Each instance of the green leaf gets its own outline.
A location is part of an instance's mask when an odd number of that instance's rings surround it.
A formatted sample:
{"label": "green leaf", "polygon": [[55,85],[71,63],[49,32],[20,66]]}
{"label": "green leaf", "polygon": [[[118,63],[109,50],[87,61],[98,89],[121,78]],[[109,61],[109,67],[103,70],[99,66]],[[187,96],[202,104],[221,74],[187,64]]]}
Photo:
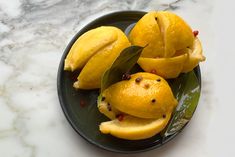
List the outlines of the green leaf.
{"label": "green leaf", "polygon": [[123,50],[114,62],[111,67],[111,68],[107,70],[104,74],[102,78],[101,85],[101,92],[103,91],[111,85],[122,80],[122,75],[130,71],[131,69],[136,63],[139,58],[141,53],[143,49],[143,47],[137,46],[131,46]]}
{"label": "green leaf", "polygon": [[179,103],[173,114],[171,119],[166,128],[161,134],[163,138],[167,136],[172,135],[177,132],[180,131],[191,118],[195,110],[199,100],[200,94],[200,84],[193,70],[190,72],[185,74],[181,74],[178,78],[175,79],[170,81],[169,83],[175,96]]}

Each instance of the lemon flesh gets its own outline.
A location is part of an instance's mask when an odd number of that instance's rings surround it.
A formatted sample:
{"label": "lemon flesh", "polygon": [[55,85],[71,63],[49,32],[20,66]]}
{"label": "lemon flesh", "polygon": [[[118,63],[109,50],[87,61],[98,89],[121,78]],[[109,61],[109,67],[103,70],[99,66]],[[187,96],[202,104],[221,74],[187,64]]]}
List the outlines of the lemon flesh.
{"label": "lemon flesh", "polygon": [[98,110],[107,117],[112,120],[116,118],[117,115],[122,114],[123,114],[123,113],[116,109],[116,108],[105,101],[100,100],[103,98],[99,97],[101,98],[98,98],[97,105],[98,103]]}
{"label": "lemon flesh", "polygon": [[200,40],[197,38],[196,37],[193,43],[192,47],[190,47],[190,50],[192,50],[188,53],[189,55],[188,59],[186,61],[182,70],[182,72],[186,73],[194,69],[199,63],[200,62],[205,61],[206,58],[204,57],[202,52],[203,52]]}

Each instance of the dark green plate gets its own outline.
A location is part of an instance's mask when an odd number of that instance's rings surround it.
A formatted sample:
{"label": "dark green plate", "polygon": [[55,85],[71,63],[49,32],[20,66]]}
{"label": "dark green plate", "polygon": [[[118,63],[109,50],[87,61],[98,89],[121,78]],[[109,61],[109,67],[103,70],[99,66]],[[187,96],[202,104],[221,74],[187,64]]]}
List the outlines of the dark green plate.
{"label": "dark green plate", "polygon": [[[63,70],[64,64],[64,60],[70,49],[78,37],[89,30],[100,26],[107,25],[115,26],[126,32],[128,31],[130,25],[137,22],[145,13],[140,11],[123,11],[109,14],[101,17],[93,21],[80,30],[74,37],[68,45],[61,59],[58,71],[57,85],[58,91],[59,100],[64,113],[67,119],[76,132],[89,142],[103,149],[115,152],[124,153],[135,153],[144,151],[152,149],[161,146],[170,140],[178,134],[182,129],[174,134],[166,137],[163,141],[162,136],[158,135],[151,138],[144,140],[130,141],[116,138],[109,135],[105,135],[100,133],[99,128],[99,124],[104,121],[107,121],[108,119],[98,111],[96,102],[99,94],[99,90],[74,90],[73,85],[80,71],[74,72],[68,72]],[[200,75],[200,70],[198,66],[194,71],[200,83],[201,82]]]}

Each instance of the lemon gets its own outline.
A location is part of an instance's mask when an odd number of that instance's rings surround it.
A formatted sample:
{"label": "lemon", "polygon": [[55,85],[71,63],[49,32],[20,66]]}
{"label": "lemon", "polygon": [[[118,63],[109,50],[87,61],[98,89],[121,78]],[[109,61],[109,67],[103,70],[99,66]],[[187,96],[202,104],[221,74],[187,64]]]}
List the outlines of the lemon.
{"label": "lemon", "polygon": [[99,128],[100,128],[100,131],[105,134],[110,134],[116,137],[124,139],[133,140],[137,140],[149,138],[155,135],[163,130],[166,126],[171,116],[171,114],[167,112],[166,117],[157,119],[144,119],[131,116],[127,115],[124,116],[122,121],[115,119],[111,121],[106,122],[102,122]]}
{"label": "lemon", "polygon": [[167,11],[160,11],[158,12],[150,12],[148,13],[140,19],[130,33],[129,38],[133,45],[146,46],[142,53],[142,57],[149,58],[163,57],[168,58],[174,56],[177,50],[180,50],[192,45],[194,36],[191,29],[187,23],[181,18],[175,14]]}
{"label": "lemon", "polygon": [[177,50],[181,50],[192,45],[193,43],[194,36],[190,27],[182,18],[173,13],[166,11],[160,11],[158,12],[157,13],[157,18],[159,21],[159,25],[162,34],[165,47],[165,57],[173,57]]}
{"label": "lemon", "polygon": [[202,52],[203,52],[200,40],[196,37],[193,43],[192,47],[190,47],[191,52],[190,50],[189,55],[189,56],[185,63],[183,68],[182,71],[183,72],[185,73],[190,71],[194,69],[199,63],[199,62],[204,61],[205,61],[206,58],[203,56]]}
{"label": "lemon", "polygon": [[64,69],[67,70],[74,71],[74,70],[83,68],[84,66],[87,62],[92,56],[100,51],[113,43],[117,40],[118,36],[116,32],[115,33],[116,29],[112,27],[106,27],[102,26],[95,29],[93,29],[85,33],[76,40],[76,41],[71,48],[65,60],[65,62]]}
{"label": "lemon", "polygon": [[148,58],[140,57],[138,61],[138,63],[144,71],[151,72],[151,71],[155,71],[156,73],[164,78],[176,78],[182,71],[184,67],[184,65],[189,56],[188,53],[186,53],[175,57],[167,58]]}
{"label": "lemon", "polygon": [[118,115],[123,113],[121,112],[115,108],[116,107],[110,105],[110,104],[103,100],[102,99],[106,98],[104,97],[99,97],[97,102],[99,111],[103,114],[110,119],[112,119],[112,120],[116,118],[117,114]]}
{"label": "lemon", "polygon": [[[174,78],[178,77],[180,73],[184,72],[185,73],[190,71],[194,69],[200,62],[206,60],[202,52],[202,48],[199,38],[195,37],[193,32],[189,25],[180,17],[173,13],[166,11],[159,11],[157,12],[150,12],[148,13],[140,19],[132,30],[129,36],[131,43],[135,45],[141,45],[139,46],[147,45],[144,49],[138,61],[138,63],[144,71],[148,72],[155,71],[157,75],[159,75],[166,79],[170,78]],[[154,48],[150,45],[157,45]],[[163,47],[159,45],[163,45]]]}
{"label": "lemon", "polygon": [[154,74],[144,72],[141,72],[131,75],[131,79],[127,80],[121,81],[112,85],[101,94],[105,98],[104,102],[105,102],[119,111],[126,114],[141,118],[160,118],[165,113],[173,110],[177,103],[177,101],[174,97],[170,87],[166,81],[161,77]]}
{"label": "lemon", "polygon": [[138,63],[143,70],[144,68],[144,71],[151,72],[153,69],[156,73],[156,74],[161,76],[165,78],[174,78],[178,77],[181,72],[186,73],[194,69],[199,63],[200,62],[205,60],[205,58],[202,53],[202,47],[200,41],[196,36],[194,39],[193,45],[191,47],[183,49],[184,50],[177,51],[175,55],[178,55],[170,58],[147,58],[141,57],[139,58]]}
{"label": "lemon", "polygon": [[91,89],[100,88],[101,78],[104,73],[112,64],[122,51],[125,48],[130,46],[130,42],[123,32],[119,29],[115,27],[109,26],[103,26],[95,29],[91,30],[84,34],[75,42],[65,60],[65,64],[64,69],[73,71],[74,70],[82,68],[82,69],[77,79],[78,79],[74,84],[74,88],[85,89]]}
{"label": "lemon", "polygon": [[157,22],[155,18],[157,16],[157,12],[153,11],[146,14],[137,22],[135,26],[130,33],[129,38],[130,42],[134,45],[145,47],[143,51],[142,52],[141,56],[146,57],[152,58],[159,57],[163,57],[164,55],[164,45],[160,29]]}
{"label": "lemon", "polygon": [[176,106],[178,102],[174,97],[170,87],[166,81],[161,77],[157,75],[149,73],[144,72],[140,72],[135,74],[132,74],[130,80],[124,80],[116,83],[112,85],[106,89],[104,91],[98,99],[98,107],[99,111],[109,118],[112,121],[102,122],[99,127],[100,131],[105,134],[110,134],[116,137],[131,140],[136,140],[149,138],[155,135],[164,129],[170,119],[172,112]]}

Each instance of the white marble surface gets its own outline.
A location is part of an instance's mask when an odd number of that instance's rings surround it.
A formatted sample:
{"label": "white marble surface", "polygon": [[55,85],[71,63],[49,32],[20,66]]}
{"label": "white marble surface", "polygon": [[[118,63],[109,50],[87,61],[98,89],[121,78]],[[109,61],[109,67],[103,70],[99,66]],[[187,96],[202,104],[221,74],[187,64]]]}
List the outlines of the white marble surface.
{"label": "white marble surface", "polygon": [[193,157],[211,157],[234,156],[235,152],[234,146],[235,136],[234,92],[235,88],[234,82],[235,78],[234,70],[235,66],[234,57],[235,57],[234,46],[235,24],[234,20],[235,8],[235,1],[190,0],[96,0],[0,0],[0,157],[76,157],[111,156],[115,157],[121,155],[101,150],[89,144],[74,132],[66,120],[61,110],[57,96],[56,85],[56,78],[58,65],[62,54],[67,44],[76,32],[93,19],[107,13],[119,10],[159,10],[166,9],[173,10],[184,18],[193,28],[199,30],[207,61],[201,65],[203,85],[202,94],[198,108],[192,120],[185,130],[171,142],[160,148],[144,153],[132,155],[122,155],[124,156],[133,156],[143,157],[147,156],[176,157],[188,156]]}

